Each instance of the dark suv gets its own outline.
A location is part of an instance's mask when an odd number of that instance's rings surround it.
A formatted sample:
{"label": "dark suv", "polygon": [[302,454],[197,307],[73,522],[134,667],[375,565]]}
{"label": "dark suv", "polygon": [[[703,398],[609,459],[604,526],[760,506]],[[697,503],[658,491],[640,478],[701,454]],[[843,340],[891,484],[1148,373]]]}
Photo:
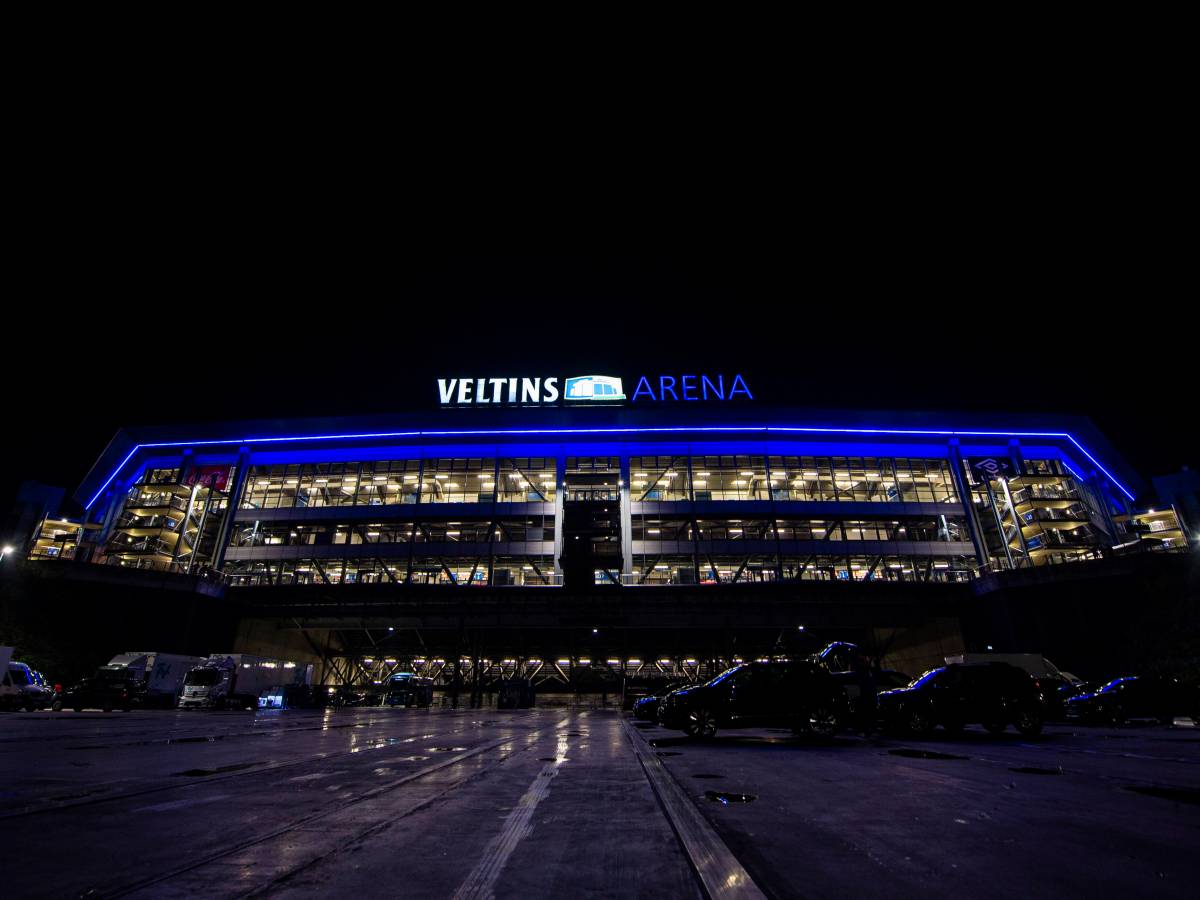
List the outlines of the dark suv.
{"label": "dark suv", "polygon": [[665,727],[682,730],[691,737],[712,737],[720,727],[788,726],[798,733],[810,733],[820,736],[832,736],[846,716],[846,703],[843,691],[823,667],[808,661],[790,662],[760,662],[738,665],[704,684],[680,689],[668,694],[661,702],[659,712],[660,721]]}
{"label": "dark suv", "polygon": [[1115,679],[1095,691],[1071,697],[1064,704],[1068,720],[1079,720],[1120,725],[1133,718],[1154,718],[1165,724],[1171,724],[1177,715],[1195,717],[1200,714],[1200,695],[1195,688],[1183,686],[1173,677],[1160,675],[1139,677],[1133,676]]}
{"label": "dark suv", "polygon": [[885,728],[926,735],[938,725],[951,732],[960,731],[967,724],[977,723],[993,734],[999,734],[1011,723],[1024,735],[1033,735],[1041,732],[1044,715],[1044,701],[1036,685],[1026,672],[1007,663],[994,662],[983,664],[955,664],[930,670],[906,687],[884,692],[879,695],[879,714]]}
{"label": "dark suv", "polygon": [[93,676],[84,679],[63,693],[62,706],[79,711],[88,708],[99,708],[107,712],[117,708],[125,711],[146,706],[146,688],[135,671],[119,666],[104,666],[99,668]]}

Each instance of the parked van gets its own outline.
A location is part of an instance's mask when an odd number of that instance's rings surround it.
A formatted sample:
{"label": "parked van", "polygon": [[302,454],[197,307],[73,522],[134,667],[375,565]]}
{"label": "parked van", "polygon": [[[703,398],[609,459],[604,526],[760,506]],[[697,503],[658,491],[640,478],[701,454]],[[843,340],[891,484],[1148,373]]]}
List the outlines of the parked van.
{"label": "parked van", "polygon": [[23,709],[31,711],[49,708],[54,702],[54,690],[47,686],[44,679],[26,664],[11,659],[13,647],[0,647],[0,708],[11,709]]}

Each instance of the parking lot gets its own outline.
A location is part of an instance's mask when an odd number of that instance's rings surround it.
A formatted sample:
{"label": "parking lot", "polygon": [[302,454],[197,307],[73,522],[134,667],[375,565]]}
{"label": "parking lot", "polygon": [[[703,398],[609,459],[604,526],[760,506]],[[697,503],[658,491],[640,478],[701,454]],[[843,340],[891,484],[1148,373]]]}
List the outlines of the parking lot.
{"label": "parking lot", "polygon": [[1200,731],[1184,724],[1103,728],[1048,726],[1040,737],[991,736],[979,729],[921,740],[851,736],[816,742],[771,729],[722,732],[699,742],[610,710],[359,709],[246,712],[17,713],[0,716],[0,842],[6,897],[326,895],[425,897],[692,897],[762,893],[779,897],[1043,897],[1085,894],[1181,897],[1195,894],[1195,850],[1200,844]]}

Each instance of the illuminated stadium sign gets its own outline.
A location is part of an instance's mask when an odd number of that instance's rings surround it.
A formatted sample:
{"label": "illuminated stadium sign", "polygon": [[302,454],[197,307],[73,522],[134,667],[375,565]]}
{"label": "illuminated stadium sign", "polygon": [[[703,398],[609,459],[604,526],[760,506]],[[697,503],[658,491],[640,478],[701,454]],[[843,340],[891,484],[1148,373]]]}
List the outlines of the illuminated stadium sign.
{"label": "illuminated stadium sign", "polygon": [[586,375],[566,377],[503,377],[438,379],[439,402],[444,407],[511,405],[516,406],[548,406],[566,404],[646,403],[745,400],[754,399],[742,375],[681,374],[677,375],[640,376],[631,399],[625,394],[621,377],[604,375]]}
{"label": "illuminated stadium sign", "polygon": [[622,386],[622,378],[600,375],[589,375],[566,378],[564,397],[568,401],[620,401],[626,399]]}

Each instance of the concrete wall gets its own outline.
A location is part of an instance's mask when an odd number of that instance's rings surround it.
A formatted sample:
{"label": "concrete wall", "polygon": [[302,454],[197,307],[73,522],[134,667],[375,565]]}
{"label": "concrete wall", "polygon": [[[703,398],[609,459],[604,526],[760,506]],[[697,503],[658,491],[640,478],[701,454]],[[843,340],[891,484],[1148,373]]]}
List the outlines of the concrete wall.
{"label": "concrete wall", "polygon": [[931,668],[945,664],[945,656],[963,653],[965,646],[962,630],[957,618],[935,618],[922,625],[902,629],[878,628],[870,630],[875,645],[882,654],[882,666],[888,668],[916,676]]}
{"label": "concrete wall", "polygon": [[[289,621],[265,619],[246,618],[239,621],[232,651],[313,664],[313,684],[325,683],[325,675],[322,665],[322,654],[330,637],[328,629],[307,629],[308,636]],[[335,636],[329,646],[335,652],[341,647]]]}

